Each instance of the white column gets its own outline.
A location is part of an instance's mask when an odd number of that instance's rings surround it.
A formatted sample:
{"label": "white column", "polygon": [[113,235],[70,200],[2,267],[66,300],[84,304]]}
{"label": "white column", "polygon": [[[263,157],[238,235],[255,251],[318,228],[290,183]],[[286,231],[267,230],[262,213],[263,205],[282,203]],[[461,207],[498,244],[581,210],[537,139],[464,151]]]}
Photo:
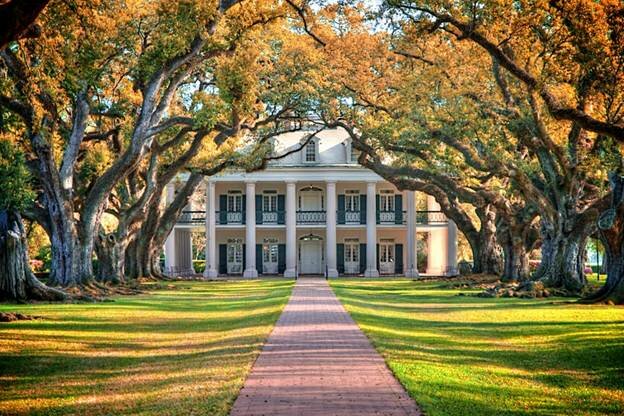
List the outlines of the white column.
{"label": "white column", "polygon": [[296,231],[296,182],[292,181],[288,181],[286,184],[286,202],[285,207],[286,211],[285,215],[286,231],[286,268],[284,272],[284,277],[289,277],[291,278],[296,276],[296,252],[297,248]]}
{"label": "white column", "polygon": [[[175,225],[166,239],[164,251],[165,251],[165,274],[173,274],[176,270],[176,266],[175,233]],[[171,183],[166,186],[166,205],[169,206],[173,201],[175,197],[175,187],[173,183]]]}
{"label": "white column", "polygon": [[[433,228],[429,231],[428,241],[427,270],[427,274],[440,276],[447,274],[448,246],[448,227],[441,225]],[[429,211],[440,211],[440,207],[433,196],[427,196],[427,206]]]}
{"label": "white column", "polygon": [[246,265],[243,277],[248,278],[258,277],[258,272],[256,269],[256,220],[255,193],[255,182],[247,182],[246,185]]}
{"label": "white column", "polygon": [[376,248],[377,241],[376,226],[376,182],[367,182],[367,199],[366,224],[367,246],[367,267],[365,271],[365,277],[379,277],[379,273],[377,269]]}
{"label": "white column", "polygon": [[459,274],[457,263],[457,227],[453,220],[448,219],[448,246],[447,251],[448,255],[447,262],[447,275],[451,276],[455,276]]}
{"label": "white column", "polygon": [[206,179],[206,192],[205,207],[206,213],[205,226],[206,244],[205,251],[206,265],[203,276],[209,278],[217,277],[218,273],[216,266],[216,219],[215,182]]}
{"label": "white column", "polygon": [[326,184],[327,203],[326,222],[326,249],[327,271],[327,277],[338,277],[337,264],[336,228],[337,220],[336,181],[327,181]]}
{"label": "white column", "polygon": [[407,259],[405,275],[406,277],[413,278],[418,277],[417,260],[417,241],[416,218],[416,193],[413,191],[406,191],[407,205]]}

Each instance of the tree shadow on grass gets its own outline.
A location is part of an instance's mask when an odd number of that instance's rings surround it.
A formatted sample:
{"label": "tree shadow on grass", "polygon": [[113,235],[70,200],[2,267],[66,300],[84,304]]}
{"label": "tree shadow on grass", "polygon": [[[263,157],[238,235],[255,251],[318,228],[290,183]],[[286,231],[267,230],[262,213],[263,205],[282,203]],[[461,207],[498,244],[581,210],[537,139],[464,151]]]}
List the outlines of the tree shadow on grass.
{"label": "tree shadow on grass", "polygon": [[[386,286],[376,295],[368,282],[364,284],[332,284],[343,303],[417,401],[431,414],[563,414],[573,411],[585,414],[622,414],[624,410],[624,371],[624,322],[617,313],[600,318],[584,319],[574,307],[572,312],[564,305],[542,300],[464,298],[455,296],[456,291],[428,290],[421,285],[398,283],[394,288]],[[590,314],[593,309],[587,308],[585,313]]]}
{"label": "tree shadow on grass", "polygon": [[[192,291],[162,292],[144,296],[119,298],[119,302],[89,305],[39,305],[40,315],[50,312],[45,321],[33,321],[0,328],[0,347],[21,348],[19,353],[7,353],[10,349],[0,348],[0,382],[3,386],[0,401],[0,414],[157,414],[186,415],[192,413],[222,415],[227,413],[252,364],[289,295],[292,282],[261,282],[239,285],[240,293],[224,287],[233,284],[220,282],[204,289],[202,285],[195,286]],[[220,296],[203,296],[214,291]]]}

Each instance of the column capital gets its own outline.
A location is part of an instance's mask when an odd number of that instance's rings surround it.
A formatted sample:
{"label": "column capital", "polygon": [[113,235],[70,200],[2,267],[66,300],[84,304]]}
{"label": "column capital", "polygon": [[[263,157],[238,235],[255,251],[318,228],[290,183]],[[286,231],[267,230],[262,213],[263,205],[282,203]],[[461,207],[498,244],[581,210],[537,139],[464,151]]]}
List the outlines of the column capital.
{"label": "column capital", "polygon": [[244,181],[246,185],[252,184],[255,185],[257,181],[254,179],[245,179],[245,181]]}
{"label": "column capital", "polygon": [[337,180],[325,180],[325,183],[328,184],[336,184],[337,182]]}
{"label": "column capital", "polygon": [[297,180],[295,179],[289,179],[284,182],[288,185],[295,185],[297,184]]}

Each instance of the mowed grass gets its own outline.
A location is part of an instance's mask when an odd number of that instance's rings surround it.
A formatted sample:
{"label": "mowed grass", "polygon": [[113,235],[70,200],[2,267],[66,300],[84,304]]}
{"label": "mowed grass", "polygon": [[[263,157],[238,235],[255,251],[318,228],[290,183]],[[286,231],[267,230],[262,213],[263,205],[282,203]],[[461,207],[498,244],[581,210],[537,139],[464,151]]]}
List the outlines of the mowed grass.
{"label": "mowed grass", "polygon": [[291,293],[292,281],[255,281],[175,283],[176,289],[157,290],[145,295],[117,298],[112,303],[76,304],[0,305],[0,311],[13,311],[42,316],[44,320],[0,323],[0,414],[64,415],[69,414],[98,415],[226,415],[254,361]]}
{"label": "mowed grass", "polygon": [[611,306],[590,306],[571,303],[569,299],[546,299],[536,300],[512,298],[495,299],[455,296],[461,291],[445,289],[438,283],[415,282],[408,280],[383,281],[335,280],[330,283],[342,302],[385,359],[391,369],[427,415],[624,415],[624,308]]}

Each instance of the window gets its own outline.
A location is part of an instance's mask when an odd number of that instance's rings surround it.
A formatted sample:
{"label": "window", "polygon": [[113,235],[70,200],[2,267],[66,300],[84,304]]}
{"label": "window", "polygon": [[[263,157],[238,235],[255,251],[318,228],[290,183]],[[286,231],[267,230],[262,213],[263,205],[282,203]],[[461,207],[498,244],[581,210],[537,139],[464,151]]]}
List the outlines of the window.
{"label": "window", "polygon": [[273,193],[268,193],[268,192],[263,194],[263,202],[262,210],[265,212],[276,212],[277,210],[277,194]]}
{"label": "window", "polygon": [[242,212],[242,195],[240,192],[234,193],[236,192],[230,192],[227,196],[227,211],[232,212]]}
{"label": "window", "polygon": [[359,151],[352,146],[351,147],[351,162],[353,163],[357,163],[360,153]]}
{"label": "window", "polygon": [[314,140],[310,140],[312,141],[309,141],[305,148],[305,162],[315,162],[316,160],[316,144]]}
{"label": "window", "polygon": [[278,246],[277,239],[264,239],[263,250],[263,263],[278,263]]}
{"label": "window", "polygon": [[359,191],[355,190],[347,190],[345,193],[345,210],[348,212],[356,212],[360,210],[360,198]]}
{"label": "window", "polygon": [[384,190],[380,191],[380,211],[385,212],[389,212],[394,211],[395,207],[394,206],[394,202],[395,200],[393,191],[389,190],[383,191]]}

